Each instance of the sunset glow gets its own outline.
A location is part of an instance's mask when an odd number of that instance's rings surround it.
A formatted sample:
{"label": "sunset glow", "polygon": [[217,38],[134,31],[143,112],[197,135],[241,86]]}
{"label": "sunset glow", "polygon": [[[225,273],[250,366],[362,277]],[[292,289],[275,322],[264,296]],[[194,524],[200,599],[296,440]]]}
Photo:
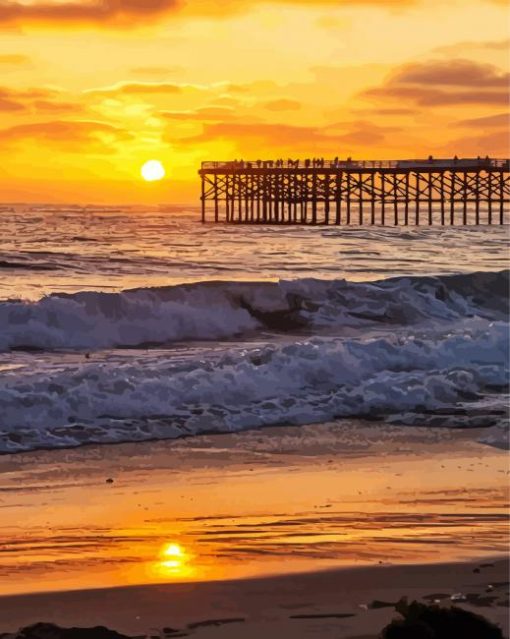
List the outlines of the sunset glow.
{"label": "sunset glow", "polygon": [[[100,3],[13,1],[0,8],[0,59],[1,163],[0,182],[5,200],[58,201],[82,200],[103,203],[164,201],[196,202],[197,195],[196,170],[201,160],[234,158],[334,156],[378,159],[435,155],[506,155],[509,20],[506,3],[495,0],[424,0],[321,2],[290,0],[227,2],[115,2],[109,10],[99,9]],[[165,167],[172,166],[172,186],[170,196],[157,182],[148,190],[138,175],[146,158],[157,158]]]}

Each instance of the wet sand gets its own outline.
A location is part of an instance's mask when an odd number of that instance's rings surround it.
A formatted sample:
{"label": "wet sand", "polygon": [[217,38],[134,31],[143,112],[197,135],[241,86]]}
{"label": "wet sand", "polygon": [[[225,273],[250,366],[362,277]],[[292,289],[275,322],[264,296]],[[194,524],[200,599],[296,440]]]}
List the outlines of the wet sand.
{"label": "wet sand", "polygon": [[[439,599],[442,605],[450,605],[450,596],[459,592],[466,593],[473,603],[458,604],[499,624],[508,637],[508,574],[506,561],[500,560],[481,567],[476,563],[361,568],[243,581],[160,585],[0,598],[0,629],[11,630],[42,619],[67,627],[104,625],[130,635],[149,635],[156,637],[188,636],[209,639],[280,639],[284,637],[334,639],[376,639],[384,626],[397,615],[391,605],[403,596],[428,602]],[[485,592],[491,584],[497,584],[489,595]],[[163,629],[179,631],[165,633]]]}
{"label": "wet sand", "polygon": [[[444,563],[474,561],[480,564],[506,554],[508,539],[508,461],[506,452],[477,442],[485,431],[391,426],[357,421],[298,427],[271,428],[237,434],[195,437],[174,442],[152,442],[32,453],[0,457],[1,558],[0,577],[0,632],[42,620],[71,625],[103,624],[134,634],[165,626],[183,627],[208,618],[246,618],[246,622],[192,628],[193,632],[203,637],[364,636],[379,629],[394,613],[389,609],[366,611],[359,607],[375,599],[388,601],[440,592],[449,595],[464,589],[482,594],[487,585],[507,580],[504,564],[473,573],[474,567],[461,562],[453,571]],[[509,609],[495,603],[480,611],[502,624]],[[290,616],[333,613],[356,617],[294,618]]]}

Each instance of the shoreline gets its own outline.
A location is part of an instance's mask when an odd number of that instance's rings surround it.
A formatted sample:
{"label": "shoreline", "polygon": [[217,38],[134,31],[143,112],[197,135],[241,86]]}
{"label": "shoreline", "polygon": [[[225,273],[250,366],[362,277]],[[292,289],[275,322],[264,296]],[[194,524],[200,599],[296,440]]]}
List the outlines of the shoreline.
{"label": "shoreline", "polygon": [[[190,636],[231,639],[264,636],[271,639],[287,636],[299,638],[318,636],[325,639],[358,638],[375,639],[384,626],[397,616],[392,605],[402,597],[431,602],[437,600],[447,606],[451,604],[451,595],[464,592],[470,601],[455,604],[483,616],[500,625],[508,637],[508,568],[508,559],[501,558],[491,561],[480,561],[347,568],[295,575],[287,575],[264,578],[192,583],[150,585],[8,596],[0,598],[0,632],[11,631],[38,621],[52,622],[64,627],[104,625],[117,631],[132,635],[148,632],[153,634],[169,627]],[[490,587],[493,600],[489,602],[486,593]]]}

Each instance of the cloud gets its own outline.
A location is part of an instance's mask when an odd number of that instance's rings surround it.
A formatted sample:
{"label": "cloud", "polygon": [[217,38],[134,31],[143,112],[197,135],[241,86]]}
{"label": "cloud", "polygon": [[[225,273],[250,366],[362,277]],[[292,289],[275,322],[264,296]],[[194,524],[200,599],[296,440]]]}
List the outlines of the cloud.
{"label": "cloud", "polygon": [[3,97],[0,92],[0,112],[15,112],[24,111],[26,107],[21,103],[15,100]]}
{"label": "cloud", "polygon": [[474,84],[478,87],[489,88],[508,87],[510,80],[510,73],[505,73],[493,65],[481,63],[465,59],[453,59],[442,61],[432,61],[421,63],[414,63],[406,65],[397,71],[389,81],[390,85],[410,84],[461,87],[473,88]]}
{"label": "cloud", "polygon": [[284,111],[299,110],[302,106],[300,102],[296,100],[288,99],[276,99],[266,103],[263,108],[273,111]]}
{"label": "cloud", "polygon": [[482,129],[488,127],[504,127],[508,128],[510,125],[510,117],[508,113],[503,113],[494,115],[476,118],[462,120],[457,123],[458,126],[470,128],[478,128]]}
{"label": "cloud", "polygon": [[35,100],[31,106],[35,112],[44,113],[71,113],[75,115],[87,113],[87,108],[83,105],[76,102],[67,101]]}
{"label": "cloud", "polygon": [[126,95],[170,94],[180,93],[183,88],[179,85],[174,83],[156,82],[121,82],[108,87],[93,89],[85,92],[88,94],[103,94]]}
{"label": "cloud", "polygon": [[369,89],[362,93],[362,96],[369,98],[381,99],[391,99],[397,101],[409,101],[421,106],[442,106],[468,104],[473,104],[506,105],[508,102],[508,95],[506,91],[477,91],[475,86],[472,91],[444,91],[436,89],[428,89],[417,87],[394,86],[396,87],[384,87]]}
{"label": "cloud", "polygon": [[0,111],[7,112],[24,112],[28,113],[49,112],[57,113],[70,112],[75,114],[85,112],[85,107],[77,102],[63,101],[60,99],[62,94],[58,89],[44,88],[37,88],[18,89],[7,87],[0,87]]}
{"label": "cloud", "polygon": [[433,49],[433,53],[438,53],[452,55],[452,54],[456,55],[460,53],[465,53],[468,51],[479,51],[483,50],[488,51],[502,51],[506,52],[510,47],[510,39],[502,39],[504,40],[480,41],[464,41],[455,43],[450,45],[446,45]]}
{"label": "cloud", "polygon": [[182,11],[190,14],[221,17],[255,9],[262,3],[295,6],[334,7],[343,6],[359,7],[374,6],[389,9],[399,9],[411,7],[424,2],[424,0],[317,0],[312,3],[308,0],[124,0],[34,0],[28,4],[25,0],[0,0],[0,23],[10,23],[27,24],[34,23],[63,26],[83,23],[110,26],[131,27]]}
{"label": "cloud", "polygon": [[15,143],[29,141],[44,145],[48,144],[57,147],[61,150],[69,152],[82,153],[86,152],[97,153],[111,152],[117,143],[131,140],[133,136],[123,129],[102,122],[82,120],[56,120],[19,125],[0,130],[0,143]]}
{"label": "cloud", "polygon": [[364,90],[359,96],[376,101],[390,99],[394,101],[412,103],[423,106],[440,106],[470,104],[481,104],[504,105],[508,104],[507,86],[510,81],[510,75],[492,65],[461,59],[447,61],[433,61],[405,65],[392,74],[383,85]]}
{"label": "cloud", "polygon": [[479,136],[468,135],[470,136],[455,139],[449,142],[445,148],[446,152],[453,152],[459,155],[463,155],[468,157],[483,156],[487,154],[493,156],[508,157],[509,149],[508,138],[500,132],[493,132],[489,133],[485,133]]}
{"label": "cloud", "polygon": [[32,89],[20,90],[7,87],[0,87],[0,111],[9,112],[18,112],[28,110],[31,101],[38,98],[46,98],[53,93],[52,91],[40,89]]}
{"label": "cloud", "polygon": [[21,23],[32,22],[65,24],[82,22],[89,23],[131,22],[135,20],[147,20],[161,15],[177,8],[180,3],[176,0],[84,0],[80,2],[53,2],[49,0],[36,1],[29,4],[16,0],[9,0],[0,3],[0,22],[16,22]]}

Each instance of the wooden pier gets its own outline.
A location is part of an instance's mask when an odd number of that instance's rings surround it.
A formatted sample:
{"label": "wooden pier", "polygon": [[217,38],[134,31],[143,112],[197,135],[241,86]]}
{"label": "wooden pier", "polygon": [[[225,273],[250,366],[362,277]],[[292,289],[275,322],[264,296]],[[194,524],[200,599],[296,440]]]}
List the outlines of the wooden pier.
{"label": "wooden pier", "polygon": [[311,160],[203,162],[200,170],[201,186],[202,221],[244,224],[356,225],[377,224],[408,225],[505,224],[510,222],[510,159],[477,158],[373,161],[333,160],[315,159]]}

